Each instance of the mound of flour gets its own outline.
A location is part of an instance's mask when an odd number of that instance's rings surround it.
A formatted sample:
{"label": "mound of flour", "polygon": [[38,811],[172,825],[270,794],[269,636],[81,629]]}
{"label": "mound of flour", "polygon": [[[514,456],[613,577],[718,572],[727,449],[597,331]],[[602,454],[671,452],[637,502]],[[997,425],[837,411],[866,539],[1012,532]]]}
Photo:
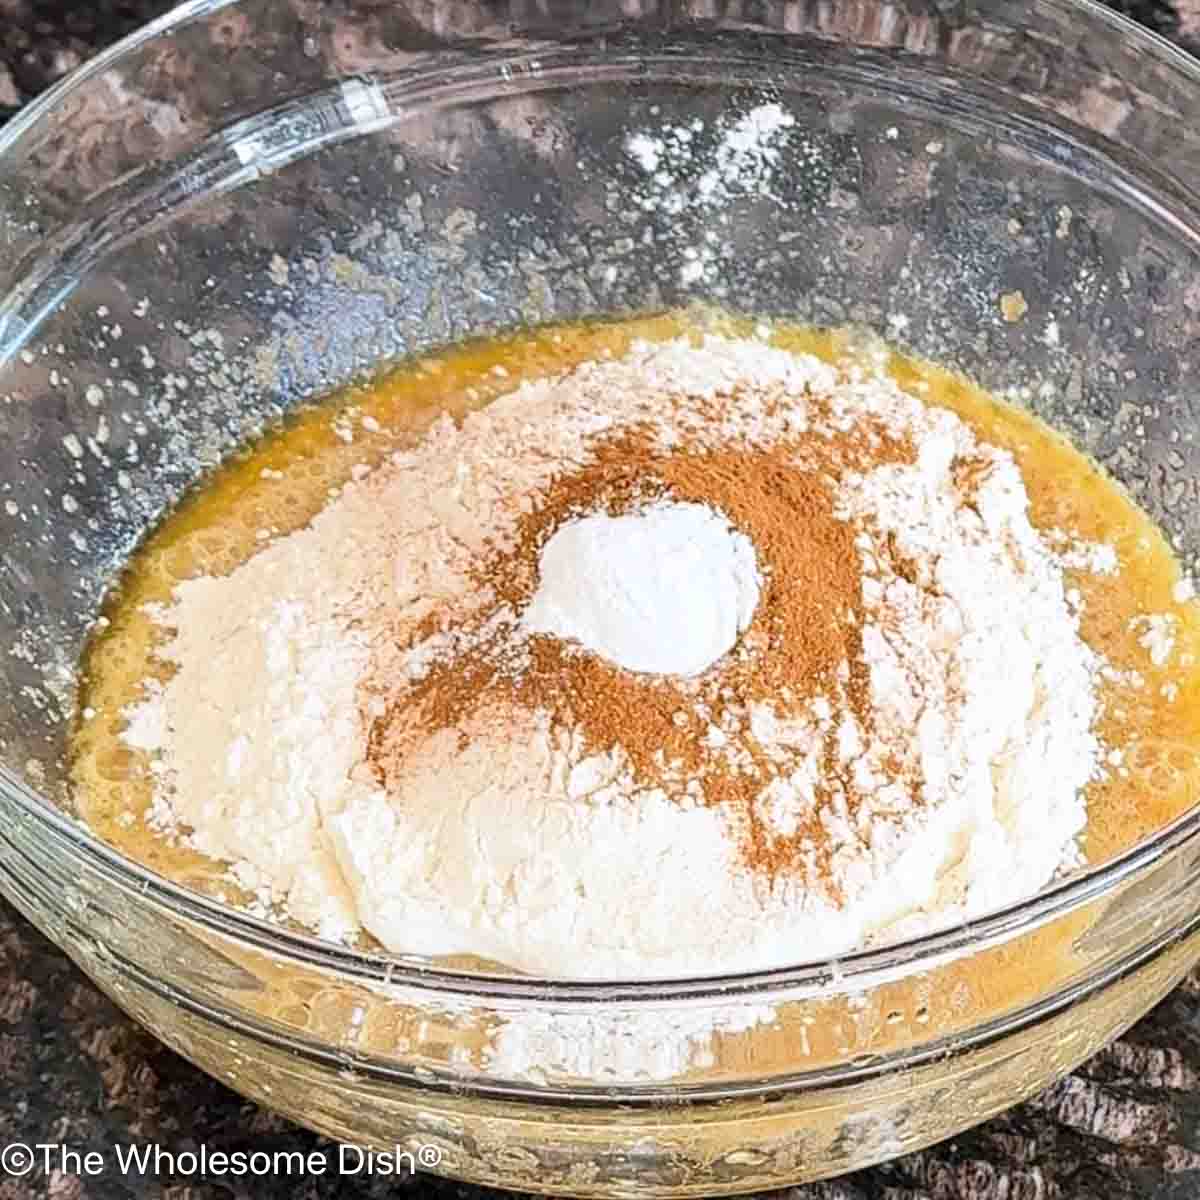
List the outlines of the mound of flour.
{"label": "mound of flour", "polygon": [[[219,860],[266,904],[334,940],[366,930],[398,953],[480,955],[535,974],[581,977],[647,977],[773,967],[939,926],[1030,895],[1073,860],[1085,816],[1082,789],[1099,767],[1095,734],[1097,659],[1080,638],[1058,560],[1029,523],[1024,485],[1010,456],[979,443],[963,422],[908,395],[884,377],[843,377],[825,364],[745,339],[637,345],[626,356],[525,385],[457,424],[441,419],[418,446],[344,489],[306,528],[269,544],[229,576],[186,581],[156,618],[169,632],[161,652],[176,670],[131,711],[125,741],[152,757],[158,827]],[[864,679],[871,722],[851,720],[836,694],[805,697],[802,718],[768,702],[749,703],[731,728],[711,727],[709,748],[734,760],[744,750],[768,772],[752,801],[755,826],[782,840],[814,828],[830,886],[752,870],[737,816],[705,798],[703,780],[676,769],[672,785],[638,776],[619,743],[600,752],[550,712],[489,705],[425,736],[386,786],[368,767],[366,744],[372,712],[360,689],[383,650],[409,639],[412,665],[455,654],[444,613],[477,616],[498,602],[477,579],[482,557],[516,545],[521,520],[557,475],[593,460],[600,441],[623,428],[651,428],[661,448],[766,447],[870,419],[881,419],[911,442],[910,458],[846,472],[836,483],[837,515],[854,529],[862,581],[861,661],[844,664],[844,680]],[[681,574],[665,589],[644,577],[625,588],[633,608],[651,606],[636,668],[685,676],[727,653],[745,629],[757,595],[739,594],[668,646],[670,592],[688,584]],[[530,620],[534,630],[570,639],[597,622],[569,554],[547,576]],[[687,531],[702,562],[722,579],[761,582],[748,568],[764,547],[742,547],[705,518]],[[831,753],[845,786],[829,791],[823,773]],[[815,395],[832,429],[809,429]],[[719,396],[722,420],[699,419]],[[632,558],[652,577],[653,555]]]}

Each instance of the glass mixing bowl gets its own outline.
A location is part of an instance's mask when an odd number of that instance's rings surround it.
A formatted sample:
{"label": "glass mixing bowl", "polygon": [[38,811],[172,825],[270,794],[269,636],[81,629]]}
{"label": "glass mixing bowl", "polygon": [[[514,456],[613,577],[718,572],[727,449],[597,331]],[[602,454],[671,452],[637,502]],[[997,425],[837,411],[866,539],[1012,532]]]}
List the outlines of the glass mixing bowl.
{"label": "glass mixing bowl", "polygon": [[[1200,815],[1193,812],[1116,859],[994,916],[901,946],[750,976],[622,985],[491,975],[341,949],[236,912],[112,853],[74,819],[63,767],[76,659],[114,573],[145,531],[203,471],[279,416],[389,358],[524,324],[703,303],[819,324],[859,323],[1030,406],[1106,465],[1171,533],[1190,569],[1200,547],[1194,372],[1200,336],[1200,68],[1164,43],[1081,0],[852,1],[610,0],[459,4],[199,0],[96,59],[0,133],[0,889],[119,1002],[172,1047],[248,1096],[343,1140],[411,1152],[418,1166],[481,1182],[580,1195],[677,1196],[743,1191],[846,1171],[938,1140],[1025,1097],[1084,1059],[1161,997],[1200,954]],[[715,134],[766,103],[791,116],[773,159],[749,165],[718,156]],[[1200,747],[1160,740],[1133,747],[1129,760],[1149,791],[1197,777]],[[666,157],[653,171],[627,147],[640,132]]]}

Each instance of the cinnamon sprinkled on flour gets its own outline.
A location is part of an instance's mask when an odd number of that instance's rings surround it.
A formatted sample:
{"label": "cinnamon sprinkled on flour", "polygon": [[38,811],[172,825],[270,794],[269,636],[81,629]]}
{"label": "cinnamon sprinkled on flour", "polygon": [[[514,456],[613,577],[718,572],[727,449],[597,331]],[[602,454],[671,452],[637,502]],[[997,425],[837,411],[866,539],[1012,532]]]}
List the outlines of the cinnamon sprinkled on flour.
{"label": "cinnamon sprinkled on flour", "polygon": [[[587,752],[623,751],[638,782],[687,796],[686,784],[703,780],[702,802],[726,807],[741,836],[746,863],[767,876],[825,859],[818,811],[786,836],[771,833],[757,815],[756,796],[777,771],[768,753],[747,730],[736,762],[706,741],[706,729],[738,725],[749,703],[770,702],[780,719],[806,719],[812,697],[840,695],[865,731],[872,729],[868,685],[861,655],[861,573],[852,525],[835,517],[831,480],[853,463],[862,467],[912,459],[908,442],[877,428],[780,443],[768,449],[708,450],[696,445],[659,450],[647,431],[629,430],[598,444],[591,464],[557,477],[519,522],[516,548],[486,559],[477,574],[479,586],[496,597],[498,611],[516,615],[528,604],[537,582],[538,552],[550,534],[574,515],[599,511],[619,515],[660,499],[706,503],[722,513],[756,545],[766,577],[758,612],[739,649],[695,682],[634,674],[552,638],[524,635],[514,619],[495,623],[493,610],[475,619],[468,650],[436,663],[411,689],[397,691],[390,669],[367,684],[367,708],[376,710],[385,696],[386,712],[369,719],[369,764],[382,787],[402,768],[414,745],[439,729],[456,728],[482,708],[514,705],[551,714],[552,722],[579,730]],[[434,616],[416,634],[413,643],[420,644],[440,621]],[[830,778],[840,778],[840,768],[827,754],[825,766]],[[454,617],[441,613],[440,623],[452,626]],[[846,789],[851,813],[857,798]]]}

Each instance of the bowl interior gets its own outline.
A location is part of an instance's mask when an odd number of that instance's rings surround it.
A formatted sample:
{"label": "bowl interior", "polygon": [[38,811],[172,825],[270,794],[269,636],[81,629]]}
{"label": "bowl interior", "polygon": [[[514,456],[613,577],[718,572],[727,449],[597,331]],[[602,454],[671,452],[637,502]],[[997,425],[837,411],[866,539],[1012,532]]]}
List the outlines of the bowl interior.
{"label": "bowl interior", "polygon": [[[64,103],[62,136],[32,137],[3,183],[3,217],[18,265],[0,309],[0,394],[7,430],[0,456],[0,675],[11,702],[0,707],[0,759],[30,786],[69,810],[64,764],[79,649],[124,560],[150,526],[204,471],[286,413],[392,359],[467,337],[543,322],[701,305],[822,325],[860,324],[1031,407],[1105,465],[1171,533],[1189,567],[1197,556],[1195,412],[1187,378],[1200,333],[1196,214],[1172,179],[1151,167],[1157,144],[1148,130],[1138,148],[1070,118],[1078,88],[1067,64],[1033,44],[978,47],[1010,65],[1015,86],[1000,90],[919,52],[736,31],[622,32],[403,62],[385,61],[264,108],[232,69],[226,116],[195,137],[186,102],[114,67]],[[1086,100],[1103,117],[1114,100],[1101,91]]]}

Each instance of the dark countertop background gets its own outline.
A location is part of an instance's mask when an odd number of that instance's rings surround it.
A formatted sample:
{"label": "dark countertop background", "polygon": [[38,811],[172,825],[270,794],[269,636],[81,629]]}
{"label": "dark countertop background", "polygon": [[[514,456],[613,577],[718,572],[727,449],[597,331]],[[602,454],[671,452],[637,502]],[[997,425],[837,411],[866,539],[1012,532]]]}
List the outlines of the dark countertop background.
{"label": "dark countertop background", "polygon": [[[948,1143],[853,1176],[771,1194],[785,1200],[1194,1200],[1200,1196],[1200,968],[1177,991],[1115,1044],[1039,1097]],[[176,1056],[122,1014],[57,950],[0,900],[0,1143],[61,1143],[81,1152],[110,1150],[114,1144],[156,1144],[177,1154],[204,1144],[212,1151],[331,1151],[329,1142],[249,1103]],[[322,1176],[309,1179],[124,1177],[113,1166],[95,1178],[37,1171],[17,1180],[0,1170],[0,1200],[142,1200],[213,1200],[334,1197],[357,1200],[392,1195],[499,1200],[506,1194],[421,1176],[405,1179]],[[0,121],[95,52],[172,6],[162,0],[102,0],[74,4],[43,0],[0,0]],[[1200,55],[1200,0],[1120,0],[1113,6]]]}

